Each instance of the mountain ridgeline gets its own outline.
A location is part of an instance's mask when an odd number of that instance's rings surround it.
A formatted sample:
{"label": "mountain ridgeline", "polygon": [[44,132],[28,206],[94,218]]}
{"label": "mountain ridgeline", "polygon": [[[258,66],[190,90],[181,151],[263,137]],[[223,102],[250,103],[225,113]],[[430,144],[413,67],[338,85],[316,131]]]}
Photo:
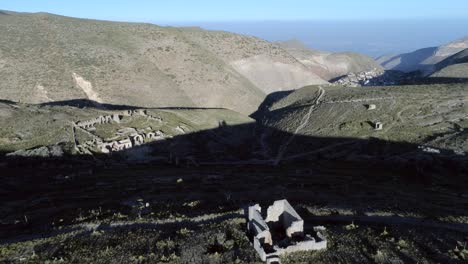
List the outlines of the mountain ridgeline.
{"label": "mountain ridgeline", "polygon": [[218,31],[209,31],[198,28],[163,27],[150,24],[114,22],[72,18],[45,13],[21,13],[2,11],[0,18],[0,90],[3,99],[24,103],[44,103],[82,99],[91,100],[101,104],[125,105],[144,107],[187,107],[226,108],[245,114],[252,114],[268,94],[279,91],[292,90],[309,85],[329,84],[327,80],[353,72],[364,71],[380,67],[374,60],[366,56],[352,53],[331,53],[307,49],[303,45],[299,48],[283,43],[272,43],[253,37]]}
{"label": "mountain ridgeline", "polygon": [[147,24],[110,22],[71,18],[43,13],[19,13],[3,11],[0,20],[0,90],[3,99],[26,103],[40,103],[78,99],[87,99],[100,103],[149,107],[222,107],[249,114],[255,111],[266,95],[275,91],[296,89],[306,85],[328,83],[277,45],[252,37],[223,32],[206,31],[198,28],[185,28],[163,27]]}
{"label": "mountain ridgeline", "polygon": [[420,71],[425,75],[429,75],[439,68],[435,66],[451,56],[468,48],[468,37],[465,37],[438,47],[430,47],[421,49],[408,53],[396,55],[385,55],[375,59],[387,70],[396,70],[405,72]]}
{"label": "mountain ridgeline", "polygon": [[443,78],[455,78],[468,79],[468,48],[462,51],[451,56],[446,59],[435,65],[435,72],[430,77]]}

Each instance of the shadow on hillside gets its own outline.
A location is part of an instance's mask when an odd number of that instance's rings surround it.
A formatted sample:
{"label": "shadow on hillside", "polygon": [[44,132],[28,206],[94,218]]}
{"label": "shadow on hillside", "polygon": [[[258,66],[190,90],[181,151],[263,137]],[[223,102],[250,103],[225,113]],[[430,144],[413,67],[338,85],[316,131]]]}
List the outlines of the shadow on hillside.
{"label": "shadow on hillside", "polygon": [[[165,109],[172,110],[170,109],[177,110],[192,110],[215,109],[220,109],[222,108],[190,107],[151,107],[153,108],[135,106],[127,105],[112,104],[104,103],[100,103],[87,99],[73,99],[71,100],[59,101],[43,103],[39,104],[41,106],[67,106],[79,108],[83,109],[84,108],[95,108],[109,110],[132,110],[145,108],[146,109]],[[13,104],[14,102],[9,101]]]}
{"label": "shadow on hillside", "polygon": [[[445,187],[455,194],[466,192],[467,186],[468,163],[465,157],[454,155],[452,150],[441,150],[440,154],[425,153],[413,144],[375,139],[298,136],[292,134],[255,124],[234,125],[222,124],[218,128],[176,136],[170,139],[150,143],[110,154],[81,155],[44,158],[0,156],[0,198],[0,241],[14,238],[22,234],[46,233],[58,226],[111,218],[118,214],[130,215],[156,213],[160,217],[165,215],[184,214],[190,216],[217,212],[221,210],[235,210],[252,202],[269,202],[273,199],[287,198],[297,203],[328,204],[339,204],[342,208],[354,209],[362,203],[361,199],[380,199],[382,210],[390,203],[403,207],[424,205],[430,207],[426,195],[412,197],[411,203],[405,202],[408,196],[395,191],[412,185],[418,193],[434,186]],[[278,154],[286,142],[290,142],[276,166]],[[181,204],[201,200],[196,209]],[[452,214],[438,208],[437,217]],[[147,202],[151,207],[140,207]]]}
{"label": "shadow on hillside", "polygon": [[425,77],[427,78],[422,78],[417,80],[412,83],[408,83],[411,84],[449,84],[464,83],[468,83],[468,78],[459,78],[441,77]]}
{"label": "shadow on hillside", "polygon": [[138,109],[139,107],[127,105],[118,105],[112,104],[100,103],[87,99],[70,99],[72,100],[57,101],[38,104],[41,106],[67,106],[79,108],[96,108],[114,110],[127,110]]}
{"label": "shadow on hillside", "polygon": [[408,71],[414,69],[416,65],[422,71],[430,69],[431,67],[427,65],[422,64],[425,60],[434,55],[434,52],[438,49],[435,47],[429,47],[431,48],[426,48],[418,50],[414,52],[404,54],[393,57],[382,63],[384,65],[390,62],[396,58],[401,56],[400,63],[393,68],[393,70]]}
{"label": "shadow on hillside", "polygon": [[18,103],[15,102],[10,100],[0,99],[0,103],[9,104],[14,105]]}
{"label": "shadow on hillside", "polygon": [[402,79],[397,81],[394,85],[427,85],[448,84],[459,84],[468,83],[468,78],[462,78],[440,77],[422,77],[420,73],[419,72],[416,72],[412,73],[408,73],[408,77],[406,79],[406,77]]}
{"label": "shadow on hillside", "polygon": [[250,117],[259,121],[265,112],[269,111],[269,108],[276,102],[286,97],[291,94],[294,90],[290,90],[288,91],[283,91],[273,92],[267,95],[263,102],[259,106],[257,111],[250,115]]}

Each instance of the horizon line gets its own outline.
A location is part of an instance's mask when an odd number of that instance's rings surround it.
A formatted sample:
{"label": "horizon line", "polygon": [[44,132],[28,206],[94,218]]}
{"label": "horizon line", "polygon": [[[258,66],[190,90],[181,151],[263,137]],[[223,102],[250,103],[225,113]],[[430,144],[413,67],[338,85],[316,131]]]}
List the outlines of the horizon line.
{"label": "horizon line", "polygon": [[468,21],[468,17],[429,17],[425,16],[409,17],[404,17],[398,18],[394,17],[390,18],[385,17],[353,18],[349,17],[337,18],[265,18],[255,19],[257,18],[240,19],[169,19],[147,18],[135,18],[109,17],[92,17],[94,16],[85,17],[66,14],[57,13],[46,11],[23,11],[0,9],[0,11],[17,13],[22,14],[38,14],[42,13],[80,19],[99,20],[104,21],[138,23],[149,23],[153,24],[158,23],[230,23],[286,23],[309,22],[366,22],[370,21],[375,22],[391,22],[389,23],[412,21],[428,21],[426,20],[435,21]]}

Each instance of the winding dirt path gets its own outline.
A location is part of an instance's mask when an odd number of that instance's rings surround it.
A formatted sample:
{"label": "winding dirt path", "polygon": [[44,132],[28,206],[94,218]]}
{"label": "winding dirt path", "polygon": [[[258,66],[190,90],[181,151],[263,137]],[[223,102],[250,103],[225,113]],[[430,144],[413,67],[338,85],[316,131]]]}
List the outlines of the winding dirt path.
{"label": "winding dirt path", "polygon": [[320,85],[319,87],[319,94],[317,98],[313,104],[310,107],[307,113],[303,118],[300,124],[295,130],[292,135],[285,143],[280,146],[278,153],[274,161],[275,166],[276,165],[280,164],[279,163],[283,158],[285,152],[290,144],[301,130],[306,127],[306,126],[309,122],[312,113],[317,107],[320,103],[320,101],[323,97],[325,95],[325,91]]}

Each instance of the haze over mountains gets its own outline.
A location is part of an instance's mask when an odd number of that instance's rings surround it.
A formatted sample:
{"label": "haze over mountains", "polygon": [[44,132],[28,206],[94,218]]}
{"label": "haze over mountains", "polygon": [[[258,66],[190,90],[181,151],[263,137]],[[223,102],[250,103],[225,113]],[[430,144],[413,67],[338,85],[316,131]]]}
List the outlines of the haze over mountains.
{"label": "haze over mountains", "polygon": [[[219,22],[193,22],[165,23],[160,21],[155,23],[160,24],[183,26],[196,25],[211,30],[223,30],[236,33],[256,36],[272,42],[284,41],[295,38],[299,39],[309,48],[337,52],[349,51],[367,55],[375,58],[387,54],[400,54],[426,47],[434,47],[454,40],[468,34],[468,19],[442,19],[430,18],[420,19],[416,18],[410,19],[370,19],[360,18],[347,20],[336,17],[333,19],[321,20],[310,17],[310,20],[277,21],[243,21],[237,22],[233,21]],[[367,7],[359,6],[364,11]],[[375,6],[381,4],[376,2]]]}

